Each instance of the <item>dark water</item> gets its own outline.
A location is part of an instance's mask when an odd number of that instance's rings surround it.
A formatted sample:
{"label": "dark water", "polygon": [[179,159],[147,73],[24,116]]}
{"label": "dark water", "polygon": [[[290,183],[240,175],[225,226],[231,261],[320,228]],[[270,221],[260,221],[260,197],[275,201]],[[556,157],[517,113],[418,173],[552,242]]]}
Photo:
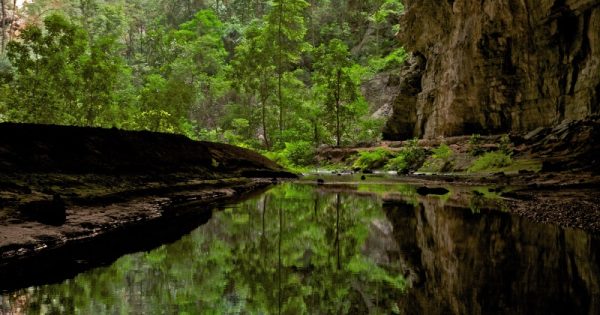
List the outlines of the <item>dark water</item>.
{"label": "dark water", "polygon": [[382,179],[366,182],[355,182],[347,178],[338,184],[321,186],[304,183],[288,183],[277,186],[260,196],[216,212],[210,221],[175,243],[164,245],[149,252],[126,255],[109,266],[90,270],[61,283],[28,288],[0,296],[0,314],[600,314],[600,238],[578,230],[563,229],[550,225],[538,224],[508,213],[499,196],[485,188],[467,188],[449,187],[450,193],[443,196],[419,196],[412,186]]}

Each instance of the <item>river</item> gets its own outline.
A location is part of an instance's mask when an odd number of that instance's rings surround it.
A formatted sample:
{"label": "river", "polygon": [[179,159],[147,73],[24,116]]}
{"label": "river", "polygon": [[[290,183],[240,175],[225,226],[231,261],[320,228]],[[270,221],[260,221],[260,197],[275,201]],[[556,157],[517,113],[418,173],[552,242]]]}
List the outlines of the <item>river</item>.
{"label": "river", "polygon": [[211,220],[177,241],[148,251],[125,255],[109,265],[86,271],[70,279],[0,294],[0,314],[567,314],[600,314],[600,237],[583,231],[536,223],[508,212],[500,196],[488,187],[450,186],[446,195],[419,195],[415,186],[401,183],[389,178],[373,176],[366,181],[349,177],[326,177],[324,185],[316,185],[312,179],[277,185],[260,195],[239,203],[215,209]]}

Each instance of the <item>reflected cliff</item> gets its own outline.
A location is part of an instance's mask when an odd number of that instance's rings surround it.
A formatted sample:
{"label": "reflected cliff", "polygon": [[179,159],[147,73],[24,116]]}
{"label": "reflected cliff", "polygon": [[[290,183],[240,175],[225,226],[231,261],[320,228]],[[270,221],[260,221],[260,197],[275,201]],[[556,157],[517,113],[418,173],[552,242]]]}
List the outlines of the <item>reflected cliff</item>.
{"label": "reflected cliff", "polygon": [[383,206],[393,223],[395,238],[399,241],[401,254],[400,259],[409,288],[401,301],[400,309],[406,314],[600,314],[600,239],[581,231],[534,223],[524,218],[493,210],[480,209],[476,212],[470,207],[429,199],[415,204],[400,200],[387,201]]}

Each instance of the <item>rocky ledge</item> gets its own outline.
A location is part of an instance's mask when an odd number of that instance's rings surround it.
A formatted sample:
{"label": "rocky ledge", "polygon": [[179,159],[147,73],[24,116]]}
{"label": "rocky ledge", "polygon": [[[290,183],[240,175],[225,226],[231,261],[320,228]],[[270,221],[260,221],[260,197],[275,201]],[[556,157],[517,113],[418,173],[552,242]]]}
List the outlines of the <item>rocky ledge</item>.
{"label": "rocky ledge", "polygon": [[223,144],[193,141],[184,136],[145,132],[133,132],[109,129],[20,124],[0,124],[0,265],[1,291],[74,273],[90,266],[105,263],[127,252],[144,249],[177,238],[208,220],[215,206],[243,197],[269,185],[278,178],[296,177],[255,152]]}

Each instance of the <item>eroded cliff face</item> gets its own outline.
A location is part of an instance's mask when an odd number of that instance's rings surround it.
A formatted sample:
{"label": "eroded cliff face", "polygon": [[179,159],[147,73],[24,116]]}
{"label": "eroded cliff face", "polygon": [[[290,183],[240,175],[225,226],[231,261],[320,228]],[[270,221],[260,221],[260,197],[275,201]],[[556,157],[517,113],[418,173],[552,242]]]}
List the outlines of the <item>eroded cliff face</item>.
{"label": "eroded cliff face", "polygon": [[[395,112],[385,133],[387,138],[395,140],[416,136],[428,138],[476,133],[496,133],[512,131],[527,131],[543,126],[551,126],[566,120],[580,119],[600,111],[600,0],[453,0],[405,0],[406,11],[401,19],[400,40],[407,50],[424,60],[425,64],[422,71],[412,73],[408,80],[413,81],[416,74],[420,79],[419,90],[403,89],[395,104]],[[406,67],[414,67],[414,57]],[[409,125],[399,127],[399,123]]]}

